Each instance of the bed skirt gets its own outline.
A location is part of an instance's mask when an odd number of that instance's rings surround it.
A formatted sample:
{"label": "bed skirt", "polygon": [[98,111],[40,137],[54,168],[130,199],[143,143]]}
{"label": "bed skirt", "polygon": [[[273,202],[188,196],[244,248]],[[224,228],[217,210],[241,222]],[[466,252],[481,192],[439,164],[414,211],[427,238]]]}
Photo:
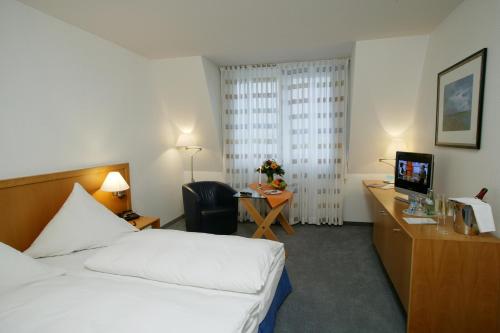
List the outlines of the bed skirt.
{"label": "bed skirt", "polygon": [[274,330],[277,314],[281,306],[286,298],[291,292],[292,288],[289,277],[285,266],[276,289],[275,294],[269,309],[264,320],[260,323],[258,333],[272,333]]}

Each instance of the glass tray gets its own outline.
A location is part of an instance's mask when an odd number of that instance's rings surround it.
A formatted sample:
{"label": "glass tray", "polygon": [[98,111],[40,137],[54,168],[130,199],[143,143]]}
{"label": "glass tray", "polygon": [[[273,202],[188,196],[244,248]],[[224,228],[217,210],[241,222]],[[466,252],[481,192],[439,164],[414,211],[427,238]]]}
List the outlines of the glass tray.
{"label": "glass tray", "polygon": [[409,209],[405,209],[401,212],[404,212],[402,213],[409,216],[422,217],[436,217],[439,216],[435,214],[429,215],[424,212],[415,213],[411,213],[407,210]]}

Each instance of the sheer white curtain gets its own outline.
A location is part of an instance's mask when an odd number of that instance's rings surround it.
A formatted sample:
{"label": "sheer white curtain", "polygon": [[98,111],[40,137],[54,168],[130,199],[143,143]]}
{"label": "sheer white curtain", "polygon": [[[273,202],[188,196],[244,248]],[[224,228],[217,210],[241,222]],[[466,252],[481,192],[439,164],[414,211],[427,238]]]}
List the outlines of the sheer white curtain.
{"label": "sheer white curtain", "polygon": [[279,106],[279,90],[278,77],[279,69],[275,66],[261,66],[257,67],[235,66],[222,68],[221,74],[223,109],[224,166],[226,179],[234,188],[244,188],[250,183],[256,181],[257,174],[255,171],[265,159],[277,158],[281,157],[281,112]]}
{"label": "sheer white curtain", "polygon": [[342,206],[345,158],[345,132],[348,86],[348,59],[292,63],[264,66],[237,66],[221,68],[223,109],[224,145],[224,163],[226,179],[234,188],[242,188],[257,180],[258,175],[254,170],[266,159],[273,158],[283,163],[289,188],[295,195],[290,211],[290,219],[291,223],[332,224],[337,225],[342,224]]}
{"label": "sheer white curtain", "polygon": [[290,214],[292,221],[313,224],[342,224],[342,206],[344,175],[345,118],[346,114],[347,65],[345,60],[341,61],[322,61],[285,64],[281,66],[282,103],[284,112],[283,131],[284,150],[283,159],[291,186],[296,194]]}

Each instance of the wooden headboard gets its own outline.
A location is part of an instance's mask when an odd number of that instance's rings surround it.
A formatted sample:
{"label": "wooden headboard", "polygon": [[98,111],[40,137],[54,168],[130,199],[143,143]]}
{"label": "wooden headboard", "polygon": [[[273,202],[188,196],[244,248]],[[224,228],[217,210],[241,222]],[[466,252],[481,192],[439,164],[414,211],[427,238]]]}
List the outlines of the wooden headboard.
{"label": "wooden headboard", "polygon": [[131,198],[130,189],[126,193],[126,197],[118,198],[107,192],[100,191],[100,187],[109,171],[119,171],[130,185],[129,168],[128,163],[120,164],[33,176],[4,180],[0,180],[0,241],[22,251],[28,248],[63,204],[70,193],[76,181],[80,184],[100,202],[114,212],[120,212],[131,208]]}

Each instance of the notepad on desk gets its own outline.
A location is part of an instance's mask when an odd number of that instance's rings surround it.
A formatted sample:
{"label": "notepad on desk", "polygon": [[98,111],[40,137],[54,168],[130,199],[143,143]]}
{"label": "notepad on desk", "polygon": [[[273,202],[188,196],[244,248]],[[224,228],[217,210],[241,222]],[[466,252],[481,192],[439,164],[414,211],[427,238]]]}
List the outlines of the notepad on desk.
{"label": "notepad on desk", "polygon": [[434,220],[430,218],[413,218],[405,217],[404,220],[409,224],[435,224],[438,223]]}

